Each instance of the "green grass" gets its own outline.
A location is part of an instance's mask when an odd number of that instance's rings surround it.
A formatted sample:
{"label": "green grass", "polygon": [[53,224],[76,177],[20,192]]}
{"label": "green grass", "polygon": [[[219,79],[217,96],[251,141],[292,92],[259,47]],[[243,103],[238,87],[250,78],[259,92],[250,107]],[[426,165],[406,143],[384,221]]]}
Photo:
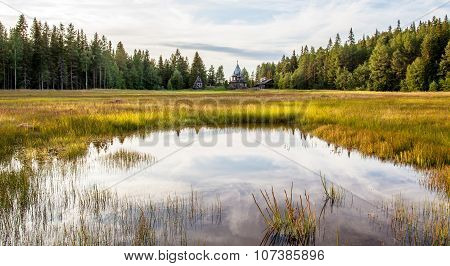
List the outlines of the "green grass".
{"label": "green grass", "polygon": [[412,165],[429,176],[424,182],[428,187],[450,194],[450,93],[402,93],[323,91],[268,90],[260,91],[213,91],[139,91],[117,90],[69,91],[20,91],[0,91],[0,162],[7,162],[19,151],[33,150],[43,158],[50,154],[63,158],[72,159],[83,155],[89,142],[125,135],[138,131],[145,131],[207,126],[218,127],[280,127],[299,128],[332,143],[351,149],[356,149],[365,155],[404,164]]}
{"label": "green grass", "polygon": [[113,153],[106,154],[102,159],[102,163],[106,166],[112,169],[131,170],[129,169],[135,168],[143,164],[147,165],[147,166],[152,164],[155,162],[155,158],[148,154],[134,151],[130,151],[123,149],[121,149]]}

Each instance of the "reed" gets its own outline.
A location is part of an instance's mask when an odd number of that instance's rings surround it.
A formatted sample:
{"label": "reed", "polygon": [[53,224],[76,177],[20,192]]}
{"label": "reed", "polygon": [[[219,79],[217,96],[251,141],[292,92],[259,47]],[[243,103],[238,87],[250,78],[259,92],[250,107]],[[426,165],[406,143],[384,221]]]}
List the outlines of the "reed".
{"label": "reed", "polygon": [[300,194],[298,203],[293,201],[292,190],[291,186],[290,196],[285,189],[284,194],[284,205],[282,208],[278,203],[273,188],[270,195],[266,190],[261,190],[261,195],[265,203],[265,207],[259,204],[254,194],[252,194],[254,201],[264,220],[266,225],[265,233],[260,244],[263,245],[300,245],[305,246],[310,245],[314,245],[316,234],[316,218],[314,212],[311,208],[310,198],[308,194],[304,194],[305,204],[302,196]]}
{"label": "reed", "polygon": [[390,220],[391,231],[398,244],[403,245],[421,245],[419,246],[429,245],[448,246],[450,243],[450,233],[449,229],[450,225],[450,203],[447,201],[426,201],[421,204],[417,204],[409,203],[400,197],[396,197],[388,206],[384,208]]}
{"label": "reed", "polygon": [[[115,193],[96,186],[84,187],[71,178],[54,182],[50,178],[45,180],[35,176],[22,176],[28,179],[28,185],[16,184],[8,185],[0,194],[0,245],[135,245],[181,245],[194,244],[196,240],[190,238],[189,231],[206,224],[219,224],[222,216],[221,202],[218,200],[209,204],[203,202],[200,193],[193,191],[187,196],[169,196],[163,201],[154,201],[144,198],[133,199],[125,197],[120,197]],[[8,173],[1,175],[1,179],[18,173]],[[18,180],[15,176],[12,180]]]}
{"label": "reed", "polygon": [[332,207],[336,205],[338,206],[342,205],[345,199],[345,191],[341,187],[337,186],[333,183],[332,182],[329,186],[327,179],[321,173],[320,175],[321,177],[321,181],[326,202],[330,202]]}
{"label": "reed", "polygon": [[134,151],[130,151],[125,149],[121,149],[113,153],[110,153],[102,157],[102,161],[103,165],[112,169],[129,170],[137,167],[143,164],[149,165],[155,163],[155,158],[149,154]]}

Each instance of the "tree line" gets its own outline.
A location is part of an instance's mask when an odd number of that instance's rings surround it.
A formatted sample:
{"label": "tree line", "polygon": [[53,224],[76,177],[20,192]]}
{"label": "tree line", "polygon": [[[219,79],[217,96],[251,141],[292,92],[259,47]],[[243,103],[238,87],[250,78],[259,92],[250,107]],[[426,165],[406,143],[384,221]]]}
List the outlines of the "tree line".
{"label": "tree line", "polygon": [[[158,60],[152,59],[148,50],[135,50],[130,56],[120,41],[114,49],[111,42],[96,33],[90,41],[82,30],[75,29],[74,24],[51,26],[34,19],[32,25],[28,27],[25,17],[21,14],[16,25],[8,30],[0,23],[0,88],[7,89],[25,88],[30,89],[80,89],[103,88],[142,89],[185,89],[191,87],[199,75],[205,86],[227,86],[227,81],[224,76],[223,66],[206,68],[197,51],[190,65],[188,58],[181,55],[178,49],[166,60],[161,55]],[[301,47],[300,52],[294,51],[291,56],[283,56],[278,63],[270,62],[259,64],[251,76],[246,69],[242,69],[243,78],[252,86],[263,77],[274,79],[276,88],[309,89],[330,89],[392,91],[419,91],[450,90],[450,45],[449,41],[450,29],[447,16],[442,20],[437,18],[401,29],[400,21],[394,30],[391,26],[384,32],[377,31],[371,36],[365,36],[357,42],[351,28],[346,42],[342,42],[338,33],[334,41],[330,40],[325,48]]]}
{"label": "tree line", "polygon": [[115,48],[105,37],[95,33],[91,41],[82,30],[75,29],[74,24],[54,26],[50,28],[48,24],[34,19],[30,28],[28,27],[25,16],[21,14],[16,25],[8,30],[0,21],[0,89],[80,89],[103,88],[142,89],[182,89],[191,88],[198,75],[202,79],[204,86],[222,86],[226,82],[224,77],[223,66],[219,66],[216,71],[213,65],[207,71],[200,55],[196,52],[191,65],[187,57],[183,57],[178,49],[168,59],[164,59],[160,56],[158,62],[151,58],[148,50],[135,50],[133,54],[129,55],[120,41]]}
{"label": "tree line", "polygon": [[450,90],[450,41],[449,43],[450,29],[447,15],[443,20],[436,18],[425,22],[413,23],[407,28],[402,29],[399,20],[396,28],[389,27],[387,31],[381,32],[377,31],[371,36],[364,36],[360,41],[355,41],[355,36],[351,28],[347,39],[343,44],[338,33],[334,41],[330,38],[327,46],[318,48],[303,46],[299,54],[294,51],[291,56],[283,56],[278,63],[269,62],[258,65],[254,76],[256,81],[264,77],[274,79],[276,87],[281,88],[304,89],[330,89],[390,91],[425,91]]}

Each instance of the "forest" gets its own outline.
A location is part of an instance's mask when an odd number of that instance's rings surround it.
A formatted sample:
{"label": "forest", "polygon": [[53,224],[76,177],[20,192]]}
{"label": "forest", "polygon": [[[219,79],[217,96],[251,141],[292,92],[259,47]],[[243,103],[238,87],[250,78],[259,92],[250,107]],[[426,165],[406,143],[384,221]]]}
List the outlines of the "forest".
{"label": "forest", "polygon": [[[102,88],[133,89],[168,89],[175,90],[191,88],[197,76],[201,77],[205,86],[219,86],[228,87],[222,66],[206,68],[198,52],[194,56],[191,64],[187,57],[182,56],[178,49],[166,60],[161,56],[157,59],[151,58],[149,50],[136,50],[129,55],[121,41],[115,47],[105,36],[95,33],[90,41],[83,30],[76,29],[73,24],[50,27],[47,23],[34,19],[29,28],[25,16],[21,14],[16,25],[8,30],[0,21],[0,89],[79,89]],[[277,89],[328,89],[351,90],[396,91],[427,91],[450,90],[450,41],[450,29],[447,16],[443,19],[437,18],[402,28],[399,20],[395,29],[391,27],[382,32],[377,31],[371,36],[363,36],[361,40],[356,41],[352,28],[345,41],[337,34],[334,41],[330,38],[326,47],[315,48],[307,45],[301,47],[300,52],[294,50],[291,56],[283,56],[279,62],[268,62],[260,64],[250,76],[245,67],[241,72],[251,88],[263,77],[273,79]]]}
{"label": "forest", "polygon": [[200,56],[196,51],[191,65],[187,57],[183,57],[178,49],[167,59],[163,60],[162,55],[157,62],[151,58],[148,50],[135,50],[132,55],[127,54],[122,42],[118,42],[116,47],[105,37],[95,33],[91,41],[89,40],[83,30],[77,30],[72,23],[66,27],[62,24],[51,27],[47,24],[34,19],[30,28],[27,24],[25,16],[21,14],[15,27],[8,30],[0,23],[0,88],[7,89],[79,89],[102,88],[135,89],[183,89],[190,88],[199,75],[206,86],[223,85],[225,80],[222,66],[219,66],[216,71],[213,65],[207,70]]}
{"label": "forest", "polygon": [[256,70],[256,79],[258,80],[263,77],[272,78],[278,88],[307,89],[325,89],[391,91],[425,91],[450,90],[450,77],[449,73],[450,65],[450,29],[447,15],[443,20],[435,18],[426,22],[412,23],[409,27],[402,29],[399,20],[396,28],[389,27],[387,31],[381,32],[376,30],[373,36],[365,36],[357,42],[352,29],[350,29],[347,40],[343,43],[338,33],[334,41],[330,38],[327,46],[318,48],[303,46],[299,54],[294,51],[291,56],[283,56],[279,63],[268,62],[259,65]]}

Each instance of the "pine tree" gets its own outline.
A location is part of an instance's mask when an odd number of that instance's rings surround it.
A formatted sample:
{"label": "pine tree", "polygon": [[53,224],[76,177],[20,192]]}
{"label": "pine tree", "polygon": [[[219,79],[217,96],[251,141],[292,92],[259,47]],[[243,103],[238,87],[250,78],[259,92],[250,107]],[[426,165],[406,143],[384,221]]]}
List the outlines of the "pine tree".
{"label": "pine tree", "polygon": [[93,41],[92,39],[90,47],[91,57],[91,61],[92,83],[92,87],[95,88],[100,88],[101,86],[101,64],[102,58],[101,41],[99,38],[98,33],[95,33],[94,36]]}
{"label": "pine tree", "polygon": [[380,39],[377,44],[369,60],[369,66],[371,73],[370,72],[371,88],[374,90],[382,91],[393,90],[393,75],[391,65],[391,55],[390,50],[387,44],[385,39]]}
{"label": "pine tree", "polygon": [[123,42],[118,42],[115,53],[115,62],[118,68],[118,69],[117,86],[120,88],[125,88],[126,80],[125,82],[125,77],[127,73],[128,65],[128,56],[126,52],[122,43]]}
{"label": "pine tree", "polygon": [[337,34],[335,39],[334,46],[336,48],[340,47],[341,45],[341,39],[339,34]]}
{"label": "pine tree", "polygon": [[409,64],[407,56],[402,50],[398,49],[393,53],[392,58],[392,63],[391,61],[392,69],[396,82],[397,89],[400,84],[399,82],[405,78],[406,76],[406,71],[407,67]]}
{"label": "pine tree", "polygon": [[439,66],[439,76],[444,77],[448,76],[450,71],[450,41],[449,41],[446,46],[444,54],[442,56]]}
{"label": "pine tree", "polygon": [[12,29],[11,34],[11,42],[12,52],[11,54],[13,63],[14,73],[14,89],[18,89],[18,86],[26,88],[27,82],[27,55],[27,44],[28,40],[27,31],[27,24],[24,15],[20,15],[20,16],[15,28]]}
{"label": "pine tree", "polygon": [[0,23],[0,85],[2,89],[6,89],[7,87],[7,73],[6,69],[8,64],[7,58],[8,54],[8,43],[7,34],[6,30],[1,22]]}
{"label": "pine tree", "polygon": [[194,83],[198,76],[199,77],[204,81],[206,80],[206,74],[205,67],[201,58],[198,53],[197,51],[194,56],[191,68],[190,79],[190,85],[194,84]]}
{"label": "pine tree", "polygon": [[53,26],[50,39],[50,64],[52,69],[51,74],[52,89],[64,89],[65,80],[66,76],[66,68],[64,59],[65,55],[64,50],[64,38],[63,40],[64,32],[64,28],[62,23],[59,28]]}
{"label": "pine tree", "polygon": [[396,33],[400,33],[401,31],[401,24],[399,19],[397,22],[397,26],[395,32]]}
{"label": "pine tree", "polygon": [[[439,60],[441,57],[443,52],[441,51],[440,44],[439,36],[434,32],[430,32],[432,33],[427,34],[424,39],[421,46],[421,56],[425,65],[425,75],[427,78],[425,86],[427,86],[433,80],[434,80],[438,73],[439,64]],[[442,50],[446,49],[444,47]]]}
{"label": "pine tree", "polygon": [[154,62],[150,60],[149,50],[146,50],[144,54],[143,63],[143,69],[144,81],[143,79],[144,84],[143,84],[145,89],[159,89],[161,85],[161,79],[155,66]]}
{"label": "pine tree", "polygon": [[68,76],[68,87],[73,90],[75,88],[75,84],[77,79],[77,60],[79,57],[78,51],[76,47],[76,32],[74,27],[73,24],[69,24],[67,28],[67,31],[65,37],[65,51],[66,49],[65,57],[65,61],[67,66]]}
{"label": "pine tree", "polygon": [[215,86],[216,84],[216,80],[214,67],[215,66],[211,65],[208,71],[207,78],[207,82],[208,86]]}
{"label": "pine tree", "polygon": [[80,59],[79,64],[80,62],[80,69],[83,73],[84,79],[84,89],[88,89],[89,87],[89,80],[88,75],[89,67],[91,63],[90,58],[91,60],[91,55],[88,43],[87,38],[83,31],[81,29],[80,36],[80,41],[79,46],[80,52],[79,50]]}
{"label": "pine tree", "polygon": [[442,57],[439,67],[439,74],[440,78],[439,82],[439,86],[442,90],[446,91],[450,91],[450,41],[449,41],[445,49],[445,53]]}
{"label": "pine tree", "polygon": [[225,81],[224,70],[223,71],[223,67],[222,65],[217,68],[217,71],[215,75],[216,81],[215,81],[217,85],[223,85]]}
{"label": "pine tree", "polygon": [[245,67],[242,69],[242,73],[241,74],[247,85],[248,87],[249,78],[249,74],[246,68]]}
{"label": "pine tree", "polygon": [[175,69],[177,69],[183,77],[184,87],[190,87],[189,82],[190,76],[189,69],[189,65],[187,57],[185,59],[181,54],[181,53],[179,49],[175,49],[177,50],[171,55],[169,62],[170,62],[169,66],[170,67],[166,69],[166,78],[169,79],[172,75]]}
{"label": "pine tree", "polygon": [[350,30],[348,40],[349,45],[355,45],[355,39],[354,35],[353,30],[351,27]]}

